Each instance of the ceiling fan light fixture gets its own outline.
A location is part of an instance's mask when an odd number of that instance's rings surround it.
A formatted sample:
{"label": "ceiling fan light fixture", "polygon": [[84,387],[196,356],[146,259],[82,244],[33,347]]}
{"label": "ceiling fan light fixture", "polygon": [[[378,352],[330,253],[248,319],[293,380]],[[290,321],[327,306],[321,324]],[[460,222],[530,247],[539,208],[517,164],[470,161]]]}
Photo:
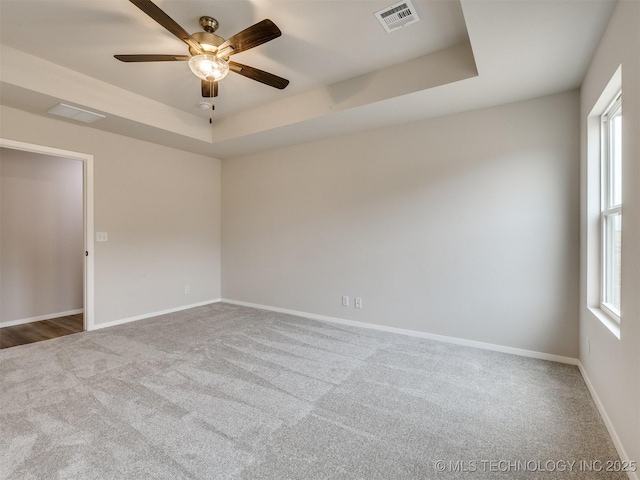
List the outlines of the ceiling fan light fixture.
{"label": "ceiling fan light fixture", "polygon": [[210,81],[218,81],[224,78],[229,73],[229,63],[213,54],[204,53],[192,56],[189,60],[189,66],[194,74],[203,80]]}

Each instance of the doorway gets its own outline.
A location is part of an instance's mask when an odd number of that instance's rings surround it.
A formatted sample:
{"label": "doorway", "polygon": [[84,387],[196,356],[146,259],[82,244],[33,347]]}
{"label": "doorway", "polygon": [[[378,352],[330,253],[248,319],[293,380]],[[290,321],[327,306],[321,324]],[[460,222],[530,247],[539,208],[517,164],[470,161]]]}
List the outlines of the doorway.
{"label": "doorway", "polygon": [[[72,254],[74,258],[73,262],[81,268],[81,278],[76,278],[76,282],[82,286],[82,291],[80,295],[82,307],[82,319],[80,324],[77,310],[61,311],[62,315],[36,317],[6,322],[4,318],[0,320],[0,325],[4,327],[29,329],[34,328],[51,329],[51,324],[56,324],[61,335],[71,329],[92,330],[94,323],[94,314],[93,309],[94,295],[93,224],[93,156],[87,154],[0,138],[0,148],[12,153],[29,152],[24,158],[37,157],[38,161],[50,161],[49,168],[58,163],[77,168],[76,162],[80,161],[81,169],[79,175],[81,182],[82,211],[77,213],[82,217],[82,225],[78,227],[82,233],[82,239],[76,239],[77,243]],[[36,227],[37,219],[29,218],[24,224],[28,232],[37,231]],[[39,282],[40,276],[31,274],[30,281],[35,284]],[[57,257],[53,263],[60,264],[66,264]],[[5,294],[11,289],[2,288],[0,294]],[[38,264],[37,259],[33,259],[31,265]],[[45,332],[42,339],[49,338]],[[65,230],[64,226],[60,226],[58,230]],[[64,244],[64,239],[57,242]],[[77,270],[74,276],[79,277]],[[81,261],[76,257],[81,255]],[[50,218],[45,217],[49,223]],[[58,284],[63,285],[64,281]]]}

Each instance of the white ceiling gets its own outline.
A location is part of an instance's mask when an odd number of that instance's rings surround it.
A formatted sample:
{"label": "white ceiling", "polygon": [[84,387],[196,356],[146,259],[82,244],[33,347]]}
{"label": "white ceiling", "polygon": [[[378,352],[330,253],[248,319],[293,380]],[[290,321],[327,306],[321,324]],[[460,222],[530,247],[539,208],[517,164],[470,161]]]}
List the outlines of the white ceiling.
{"label": "white ceiling", "polygon": [[186,54],[188,48],[127,0],[0,0],[0,42],[2,46],[0,77],[0,103],[47,116],[46,111],[60,101],[105,114],[108,118],[91,126],[221,158],[366,129],[390,125],[539,96],[578,87],[615,3],[610,0],[412,0],[422,21],[387,35],[372,13],[396,2],[392,0],[156,0],[156,4],[189,32],[199,31],[198,18],[203,15],[215,16],[221,25],[216,33],[226,38],[267,17],[281,28],[283,36],[232,58],[291,80],[285,91],[274,89],[232,73],[220,83],[220,96],[215,99],[214,124],[208,125],[208,113],[200,110],[199,80],[189,70],[186,62],[125,64],[114,59],[113,54],[144,53]]}

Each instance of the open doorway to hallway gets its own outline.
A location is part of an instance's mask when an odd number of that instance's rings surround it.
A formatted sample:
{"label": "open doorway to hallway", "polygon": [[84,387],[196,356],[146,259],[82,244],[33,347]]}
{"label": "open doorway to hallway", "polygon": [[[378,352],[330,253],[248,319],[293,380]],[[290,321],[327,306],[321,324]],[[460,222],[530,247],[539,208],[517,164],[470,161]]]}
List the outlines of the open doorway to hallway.
{"label": "open doorway to hallway", "polygon": [[87,299],[92,299],[92,292],[87,292],[87,285],[92,283],[92,270],[88,276],[89,237],[88,218],[93,218],[87,205],[89,198],[87,186],[88,170],[92,170],[92,156],[0,139],[0,346],[5,347],[53,338],[91,328],[92,318]]}

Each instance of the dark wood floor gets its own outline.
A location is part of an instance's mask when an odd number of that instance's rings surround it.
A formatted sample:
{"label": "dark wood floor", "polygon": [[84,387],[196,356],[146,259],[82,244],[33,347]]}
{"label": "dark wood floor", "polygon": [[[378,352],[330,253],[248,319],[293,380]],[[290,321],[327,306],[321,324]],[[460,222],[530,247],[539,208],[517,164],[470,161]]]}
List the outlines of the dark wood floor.
{"label": "dark wood floor", "polygon": [[83,314],[77,314],[68,316],[2,328],[0,328],[0,349],[42,341],[83,331]]}

